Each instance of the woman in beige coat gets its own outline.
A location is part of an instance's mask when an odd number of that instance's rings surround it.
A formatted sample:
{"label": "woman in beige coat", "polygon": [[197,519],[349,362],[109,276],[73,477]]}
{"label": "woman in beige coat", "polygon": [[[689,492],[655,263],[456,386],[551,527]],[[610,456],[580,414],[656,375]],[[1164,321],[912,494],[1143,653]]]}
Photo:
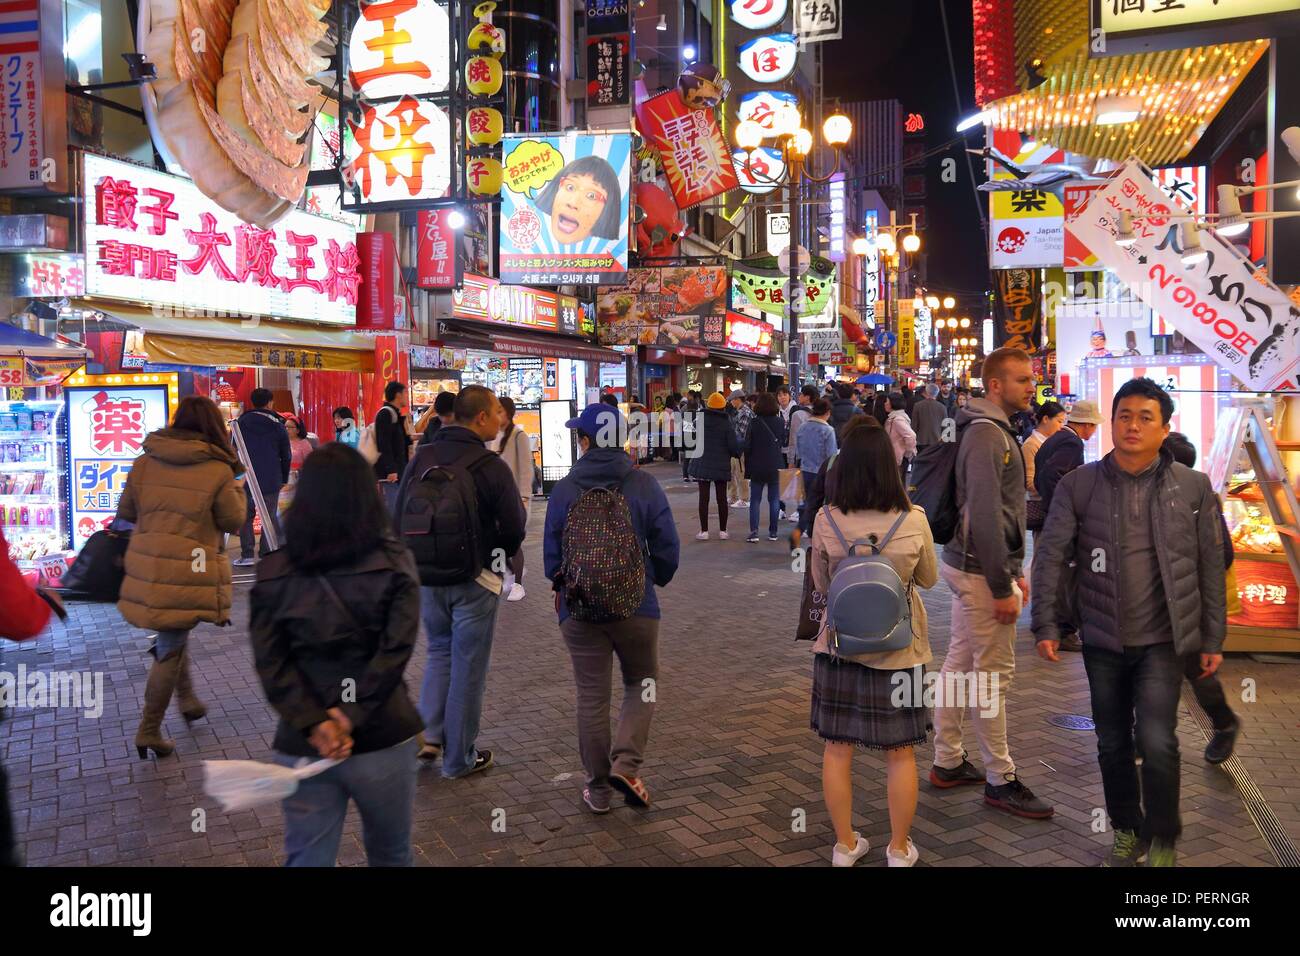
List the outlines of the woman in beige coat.
{"label": "woman in beige coat", "polygon": [[931,659],[925,606],[917,589],[932,587],[938,579],[934,542],[924,511],[910,504],[903,487],[890,438],[881,427],[860,427],[848,431],[828,477],[828,500],[815,519],[812,546],[813,588],[827,594],[835,570],[848,551],[835,530],[849,543],[883,541],[897,522],[897,528],[882,550],[910,591],[912,638],[910,646],[894,651],[839,658],[831,650],[829,625],[825,623],[816,641],[811,726],[824,740],[823,791],[837,839],[832,855],[833,866],[851,866],[870,849],[867,840],[852,829],[852,759],[854,746],[885,751],[891,840],[885,855],[889,866],[912,866],[919,855],[909,836],[919,793],[913,747],[926,741],[932,724],[923,691],[924,667]]}
{"label": "woman in beige coat", "polygon": [[152,749],[157,756],[172,754],[175,744],[161,735],[161,723],[174,691],[186,722],[204,717],[206,709],[193,692],[186,649],[189,632],[199,623],[229,624],[232,599],[231,567],[222,547],[223,533],[236,533],[244,522],[246,505],[238,458],[230,445],[220,411],[210,399],[189,396],[181,401],[171,426],[151,433],[145,440],[143,453],[132,465],[116,516],[135,525],[125,559],[125,572],[118,607],[126,621],[137,627],[158,631],[146,687],[144,709],[134,744],[142,760]]}

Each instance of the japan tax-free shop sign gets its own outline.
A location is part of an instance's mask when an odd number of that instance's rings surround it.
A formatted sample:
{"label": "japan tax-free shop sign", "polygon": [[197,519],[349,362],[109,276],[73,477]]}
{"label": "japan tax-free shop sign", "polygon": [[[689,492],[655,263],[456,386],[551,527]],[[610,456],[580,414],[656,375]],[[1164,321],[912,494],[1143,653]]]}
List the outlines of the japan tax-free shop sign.
{"label": "japan tax-free shop sign", "polygon": [[354,229],[339,221],[293,209],[267,230],[248,224],[205,197],[190,180],[97,155],[85,154],[83,184],[86,262],[85,289],[88,295],[148,304],[180,316],[248,317],[265,316],[336,325],[354,325],[361,277]]}
{"label": "japan tax-free shop sign", "polygon": [[67,411],[71,526],[73,548],[79,550],[96,531],[106,530],[115,517],[127,477],[149,433],[166,426],[169,419],[167,384],[132,384],[112,386],[71,386],[64,389]]}
{"label": "japan tax-free shop sign", "polygon": [[502,283],[522,285],[615,285],[627,282],[632,143],[629,133],[600,134],[572,133],[568,134],[506,136],[503,146],[504,185],[502,191],[500,242],[500,271]]}

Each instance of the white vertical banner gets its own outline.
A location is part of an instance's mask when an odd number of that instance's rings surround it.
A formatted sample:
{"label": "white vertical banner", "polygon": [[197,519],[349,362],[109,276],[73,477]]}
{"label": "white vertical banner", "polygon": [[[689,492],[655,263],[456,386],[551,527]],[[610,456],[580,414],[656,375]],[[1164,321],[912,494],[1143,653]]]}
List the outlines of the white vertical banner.
{"label": "white vertical banner", "polygon": [[[1184,247],[1180,220],[1171,217],[1189,214],[1136,160],[1130,160],[1108,185],[1096,193],[1071,225],[1072,230],[1140,299],[1249,388],[1259,390],[1296,389],[1300,362],[1300,310],[1272,283],[1256,279],[1253,266],[1228,243],[1209,230],[1198,233],[1205,254],[1196,259]],[[1126,247],[1117,246],[1118,220],[1123,211],[1140,218],[1134,223],[1135,243]]]}
{"label": "white vertical banner", "polygon": [[801,46],[829,40],[838,40],[842,38],[842,0],[796,0],[795,21],[795,32],[799,39]]}

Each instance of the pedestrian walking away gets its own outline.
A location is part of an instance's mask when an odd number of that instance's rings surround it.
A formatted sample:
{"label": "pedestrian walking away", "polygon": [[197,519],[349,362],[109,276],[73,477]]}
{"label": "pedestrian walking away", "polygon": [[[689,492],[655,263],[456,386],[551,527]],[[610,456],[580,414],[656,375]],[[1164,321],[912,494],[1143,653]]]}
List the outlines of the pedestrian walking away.
{"label": "pedestrian walking away", "polygon": [[[823,793],[836,838],[831,857],[833,866],[851,866],[869,851],[869,842],[853,829],[852,759],[855,746],[885,752],[891,838],[885,854],[888,866],[912,867],[920,854],[909,836],[919,796],[914,746],[925,743],[932,725],[922,692],[925,665],[932,660],[925,607],[917,588],[931,588],[938,581],[935,548],[924,511],[910,504],[899,476],[892,443],[881,428],[852,428],[836,458],[843,471],[817,521],[812,546],[813,586],[822,594],[835,593],[834,579],[846,558],[877,552],[887,558],[908,598],[905,645],[889,651],[840,655],[832,613],[827,614],[815,643],[811,727],[825,742],[823,758]],[[884,608],[867,608],[874,620],[882,616]],[[916,691],[897,699],[898,687]]]}
{"label": "pedestrian walking away", "polygon": [[802,537],[810,533],[814,518],[808,505],[809,491],[826,462],[834,455],[838,447],[835,430],[829,423],[831,404],[826,399],[818,398],[811,404],[811,414],[800,426],[796,452],[800,465],[805,500],[801,505],[799,526],[791,542],[792,548],[798,546]]}
{"label": "pedestrian walking away", "polygon": [[430,647],[418,705],[425,728],[420,754],[423,759],[442,759],[442,776],[453,779],[486,769],[493,763],[492,751],[477,749],[482,707],[505,566],[525,539],[526,519],[517,484],[505,461],[484,446],[499,433],[503,414],[497,396],[484,386],[468,385],[457,394],[454,408],[455,424],[442,426],[428,445],[420,446],[400,482],[397,504],[398,534],[414,554],[421,585],[421,615]]}
{"label": "pedestrian walking away", "polygon": [[[1030,591],[1022,575],[1025,538],[1025,480],[1021,449],[1010,426],[1009,415],[1028,408],[1034,396],[1035,383],[1029,356],[1020,349],[1002,348],[985,357],[983,371],[986,397],[975,399],[957,413],[958,445],[955,464],[956,502],[960,518],[953,537],[943,546],[941,574],[952,592],[951,639],[941,670],[941,687],[953,686],[959,675],[969,675],[985,688],[987,698],[974,705],[969,701],[943,701],[936,704],[934,761],[929,780],[937,788],[984,783],[985,803],[1009,813],[1030,818],[1051,817],[1054,809],[1019,780],[1007,740],[1007,702],[1015,668],[1016,622]],[[969,710],[985,767],[982,774],[966,758],[963,736]]]}
{"label": "pedestrian walking away", "polygon": [[698,483],[700,532],[696,535],[697,540],[707,540],[709,536],[708,518],[710,489],[714,491],[718,512],[719,538],[725,540],[729,537],[728,526],[729,504],[726,497],[726,490],[731,471],[731,463],[742,450],[731,420],[726,410],[726,401],[721,393],[716,392],[709,396],[704,411],[697,414],[695,430],[697,446],[689,461],[689,476]]}
{"label": "pedestrian walking away", "polygon": [[[238,416],[239,431],[267,512],[259,517],[264,523],[270,521],[278,539],[280,533],[279,514],[279,498],[281,490],[288,481],[291,469],[292,451],[284,419],[270,407],[273,400],[273,392],[264,388],[255,388],[250,395],[251,409]],[[247,506],[245,520],[238,529],[241,546],[241,557],[234,562],[239,568],[256,565],[255,553],[265,555],[271,549],[265,536],[258,542],[254,527],[256,511],[251,488],[245,487]]]}
{"label": "pedestrian walking away", "polygon": [[286,516],[287,545],[261,562],[250,600],[250,633],[256,669],[268,701],[279,717],[273,743],[276,763],[289,767],[308,757],[342,761],[305,780],[282,802],[286,867],[326,867],[335,865],[349,802],[356,804],[362,823],[362,840],[370,866],[410,866],[419,718],[402,678],[417,640],[420,606],[419,583],[412,554],[395,537],[370,465],[354,449],[334,443],[312,453],[303,465],[298,492]]}
{"label": "pedestrian walking away", "polygon": [[373,428],[375,445],[378,451],[378,457],[373,467],[387,506],[393,511],[397,499],[400,481],[410,458],[411,441],[407,429],[407,411],[409,404],[409,394],[405,384],[391,380],[384,388],[384,403],[376,413]]}
{"label": "pedestrian walking away", "polygon": [[[530,510],[532,496],[533,474],[535,465],[530,437],[524,430],[515,426],[516,404],[508,397],[501,397],[500,402],[505,423],[501,435],[487,446],[497,452],[508,466],[515,481],[524,510],[526,527]],[[503,591],[508,601],[515,602],[523,599],[526,594],[523,584],[524,558],[522,548],[511,557],[503,585]]]}
{"label": "pedestrian walking away", "polygon": [[916,443],[918,450],[923,449],[942,440],[944,423],[950,416],[946,406],[936,400],[939,393],[938,386],[931,384],[925,387],[925,396],[916,402],[910,414],[911,424],[916,436]]}
{"label": "pedestrian walking away", "polygon": [[884,422],[884,429],[892,444],[901,479],[906,487],[907,474],[911,461],[917,453],[917,438],[905,408],[905,400],[901,393],[891,393],[886,397],[885,404],[887,412]]}
{"label": "pedestrian walking away", "polygon": [[836,397],[832,401],[832,409],[830,419],[830,423],[837,433],[841,434],[844,427],[854,416],[864,414],[863,410],[854,397],[854,392],[852,386],[846,383],[839,383],[835,388]]}
{"label": "pedestrian walking away", "polygon": [[130,471],[115,515],[134,526],[126,553],[118,610],[130,625],[157,631],[135,745],[141,760],[151,751],[159,757],[173,753],[175,743],[162,735],[162,720],[174,694],[186,723],[203,718],[207,711],[194,690],[187,641],[191,630],[201,622],[229,625],[232,602],[232,571],[223,547],[224,534],[239,530],[246,518],[246,491],[237,477],[243,468],[229,442],[221,412],[210,399],[192,395],[180,401],[170,427],[151,432]]}
{"label": "pedestrian walking away", "polygon": [[758,542],[761,503],[765,492],[768,499],[769,525],[769,540],[778,540],[779,500],[779,480],[782,461],[782,449],[785,445],[785,432],[777,400],[771,392],[762,392],[757,398],[755,419],[749,430],[744,447],[745,475],[750,485],[749,525],[750,531],[747,541]]}
{"label": "pedestrian walking away", "polygon": [[[1104,866],[1132,867],[1146,857],[1147,866],[1174,867],[1181,822],[1179,806],[1180,764],[1177,730],[1180,691],[1189,656],[1198,659],[1198,679],[1212,678],[1221,663],[1226,621],[1223,521],[1219,500],[1207,476],[1175,461],[1172,451],[1164,446],[1174,406],[1168,393],[1149,378],[1134,378],[1116,390],[1110,411],[1114,449],[1100,461],[1075,469],[1060,479],[1040,540],[1033,570],[1035,598],[1031,622],[1040,657],[1058,662],[1059,619],[1072,611],[1061,606],[1063,593],[1077,602],[1077,620],[1089,685],[1106,808],[1115,839]],[[1074,558],[1096,554],[1110,555],[1105,563]]]}
{"label": "pedestrian walking away", "polygon": [[[658,481],[647,473],[634,470],[616,438],[626,432],[619,410],[594,403],[566,425],[575,430],[581,455],[569,474],[554,487],[547,507],[543,545],[546,576],[554,582],[561,633],[571,656],[577,695],[578,749],[585,773],[584,805],[595,814],[608,812],[614,790],[620,792],[630,806],[646,807],[652,798],[641,774],[658,693],[658,640],[660,609],[655,587],[666,587],[677,572],[680,544],[668,499]],[[623,686],[623,698],[613,734],[610,729],[612,658],[618,658]]]}

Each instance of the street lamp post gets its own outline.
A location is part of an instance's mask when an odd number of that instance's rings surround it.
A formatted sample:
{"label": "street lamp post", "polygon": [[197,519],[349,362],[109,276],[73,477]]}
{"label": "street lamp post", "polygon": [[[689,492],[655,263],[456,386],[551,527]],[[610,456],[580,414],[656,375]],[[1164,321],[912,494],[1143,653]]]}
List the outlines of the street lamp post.
{"label": "street lamp post", "polygon": [[[921,248],[921,239],[917,230],[917,212],[910,213],[910,223],[897,224],[896,211],[890,210],[890,224],[877,226],[876,248],[880,251],[882,266],[886,270],[884,327],[887,332],[893,330],[893,303],[902,292],[897,286],[900,266],[900,249],[910,255],[916,254]],[[864,256],[868,250],[865,245],[859,248],[855,245],[855,251]]]}
{"label": "street lamp post", "polygon": [[[824,140],[834,149],[835,166],[824,175],[818,175],[809,168],[808,158],[814,145],[814,135],[803,126],[797,109],[791,108],[779,113],[772,133],[782,142],[784,160],[788,171],[787,191],[790,214],[789,285],[786,308],[789,318],[787,333],[787,366],[790,385],[797,389],[801,381],[798,354],[799,316],[806,305],[800,272],[801,191],[805,179],[820,184],[827,183],[840,170],[843,149],[852,135],[852,123],[848,116],[836,113],[826,118],[822,129]],[[737,145],[746,152],[745,171],[756,181],[778,185],[780,180],[771,179],[755,171],[749,162],[752,151],[760,146],[768,131],[754,121],[745,121],[737,124],[735,135]]]}

